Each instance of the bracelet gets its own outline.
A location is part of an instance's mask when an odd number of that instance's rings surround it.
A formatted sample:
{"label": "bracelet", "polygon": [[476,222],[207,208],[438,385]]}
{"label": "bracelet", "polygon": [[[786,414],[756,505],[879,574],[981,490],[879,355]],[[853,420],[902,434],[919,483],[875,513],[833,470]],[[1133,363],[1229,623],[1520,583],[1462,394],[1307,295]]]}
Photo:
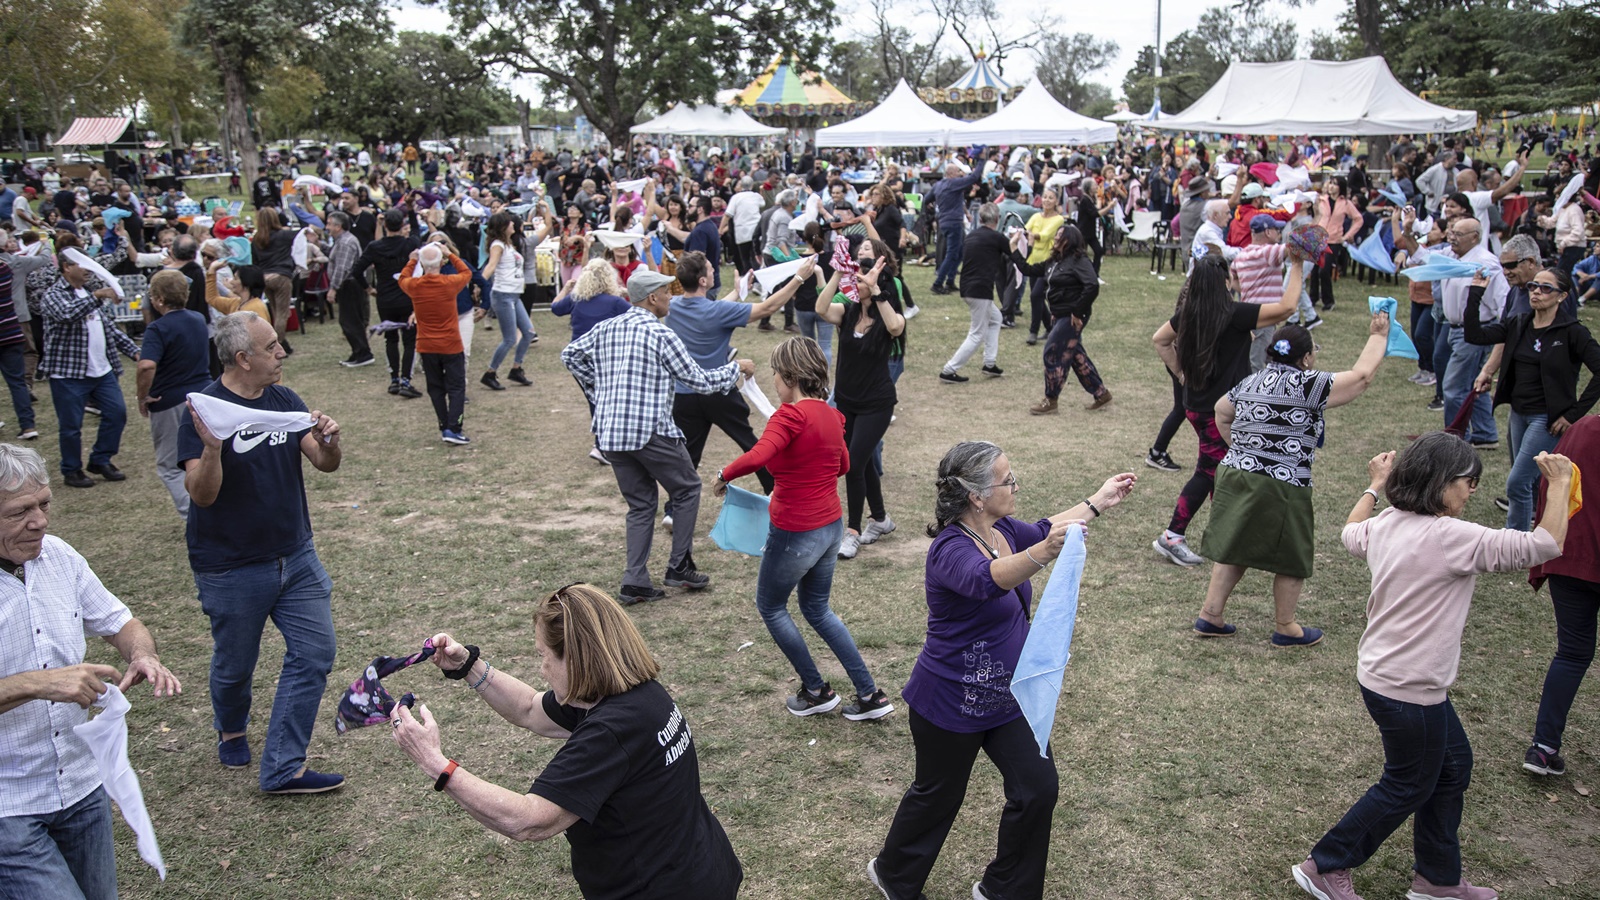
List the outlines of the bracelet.
{"label": "bracelet", "polygon": [[1370,488],[1363,491],[1363,495],[1371,495],[1374,501],[1375,506],[1381,499],[1376,491]]}
{"label": "bracelet", "polygon": [[465,645],[470,654],[465,664],[454,670],[443,673],[445,678],[452,680],[461,680],[467,678],[471,668],[480,657],[480,649],[474,645]]}
{"label": "bracelet", "polygon": [[1024,552],[1028,559],[1035,565],[1042,569],[1046,566],[1046,563],[1041,562],[1031,556],[1031,548],[1025,548]]}
{"label": "bracelet", "polygon": [[488,681],[492,672],[492,665],[485,663],[485,671],[480,679],[470,686],[476,691],[481,691],[482,688]]}
{"label": "bracelet", "polygon": [[437,778],[434,785],[434,790],[441,792],[444,790],[454,771],[460,767],[456,760],[450,759],[445,767]]}
{"label": "bracelet", "polygon": [[1100,510],[1095,506],[1090,498],[1086,498],[1084,502],[1089,508],[1096,518],[1100,518],[1102,514]]}

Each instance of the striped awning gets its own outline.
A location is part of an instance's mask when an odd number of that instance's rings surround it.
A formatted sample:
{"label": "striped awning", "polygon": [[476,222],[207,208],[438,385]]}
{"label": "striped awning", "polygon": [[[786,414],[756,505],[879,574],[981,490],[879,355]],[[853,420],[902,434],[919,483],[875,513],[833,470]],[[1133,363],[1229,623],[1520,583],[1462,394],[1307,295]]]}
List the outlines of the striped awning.
{"label": "striped awning", "polygon": [[102,146],[117,142],[132,121],[129,117],[77,117],[65,134],[53,143],[58,146]]}
{"label": "striped awning", "polygon": [[972,66],[951,84],[945,90],[979,90],[990,87],[1004,93],[1013,87],[994,72],[985,55],[979,53]]}

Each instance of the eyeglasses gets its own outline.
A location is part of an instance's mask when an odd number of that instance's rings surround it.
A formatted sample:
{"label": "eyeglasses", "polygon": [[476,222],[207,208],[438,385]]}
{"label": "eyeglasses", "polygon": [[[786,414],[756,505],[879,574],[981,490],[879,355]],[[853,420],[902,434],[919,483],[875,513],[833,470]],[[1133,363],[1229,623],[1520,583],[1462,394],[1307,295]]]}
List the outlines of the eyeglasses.
{"label": "eyeglasses", "polygon": [[1561,288],[1557,285],[1549,284],[1535,281],[1528,284],[1526,289],[1531,293],[1557,293],[1561,292]]}
{"label": "eyeglasses", "polygon": [[995,488],[1009,488],[1013,494],[1020,489],[1018,480],[1014,472],[1005,480],[991,485],[991,490]]}
{"label": "eyeglasses", "polygon": [[1479,476],[1463,475],[1465,474],[1456,476],[1457,479],[1467,479],[1468,481],[1469,490],[1477,490],[1479,483]]}

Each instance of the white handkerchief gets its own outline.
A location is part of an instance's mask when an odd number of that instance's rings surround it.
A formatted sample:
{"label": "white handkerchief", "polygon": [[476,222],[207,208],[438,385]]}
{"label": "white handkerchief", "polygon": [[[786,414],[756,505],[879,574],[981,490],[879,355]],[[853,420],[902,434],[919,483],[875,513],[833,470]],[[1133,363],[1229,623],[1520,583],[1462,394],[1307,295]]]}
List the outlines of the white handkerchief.
{"label": "white handkerchief", "polygon": [[39,241],[25,246],[19,250],[17,255],[25,257],[30,257],[38,255],[44,250],[45,245],[43,241]]}
{"label": "white handkerchief", "polygon": [[1214,165],[1216,177],[1223,178],[1233,174],[1238,170],[1239,164],[1219,162]]}
{"label": "white handkerchief", "polygon": [[1564,188],[1559,196],[1551,214],[1552,218],[1560,213],[1565,205],[1574,197],[1583,184],[1585,176],[1582,172],[1574,175]]}
{"label": "white handkerchief", "polygon": [[1058,172],[1049,177],[1046,182],[1045,187],[1050,188],[1061,186],[1069,185],[1079,180],[1083,177],[1081,173],[1073,172],[1070,173]]}
{"label": "white handkerchief", "polygon": [[215,436],[224,440],[244,430],[259,432],[295,432],[307,430],[315,424],[308,413],[298,412],[280,412],[254,409],[200,393],[194,392],[187,395],[188,400],[207,428]]}
{"label": "white handkerchief", "polygon": [[308,184],[315,185],[333,193],[340,193],[344,192],[344,187],[333,182],[314,175],[304,174],[295,178],[294,183],[297,187]]}
{"label": "white handkerchief", "polygon": [[751,281],[753,275],[753,271],[748,271],[743,275],[739,276],[736,282],[737,295],[740,301],[746,300],[750,292]]}
{"label": "white handkerchief", "polygon": [[635,179],[615,182],[616,191],[620,194],[626,192],[638,194],[642,194],[650,179],[646,178]]}
{"label": "white handkerchief", "polygon": [[461,203],[462,214],[469,217],[478,218],[487,217],[490,211],[480,203],[472,198],[464,198]]}
{"label": "white handkerchief", "polygon": [[764,417],[769,418],[774,414],[776,409],[753,378],[744,377],[740,389],[741,393],[746,399],[750,406]]}
{"label": "white handkerchief", "polygon": [[125,717],[130,707],[129,702],[115,685],[107,683],[105,691],[94,704],[103,711],[89,722],[75,726],[73,731],[88,747],[96,762],[106,792],[121,810],[124,819],[136,835],[138,851],[142,859],[156,869],[164,882],[166,868],[144,800],[138,778],[127,758],[128,733]]}
{"label": "white handkerchief", "polygon": [[793,217],[790,222],[790,229],[796,231],[803,231],[806,225],[814,221],[820,221],[821,215],[821,199],[819,195],[813,193],[807,200],[804,208],[801,213]]}
{"label": "white handkerchief", "polygon": [[607,248],[616,249],[633,245],[640,240],[640,235],[631,232],[619,231],[607,229],[598,229],[590,233],[597,239],[603,243]]}
{"label": "white handkerchief", "polygon": [[96,262],[77,248],[68,248],[61,252],[69,260],[80,266],[86,268],[107,286],[113,289],[119,298],[127,299],[118,279]]}
{"label": "white handkerchief", "polygon": [[755,280],[761,284],[764,294],[770,294],[782,283],[796,274],[808,257],[802,257],[798,259],[765,267],[754,271]]}
{"label": "white handkerchief", "polygon": [[307,235],[308,229],[302,228],[296,234],[291,247],[291,256],[296,266],[300,268],[307,268],[309,257],[308,239]]}

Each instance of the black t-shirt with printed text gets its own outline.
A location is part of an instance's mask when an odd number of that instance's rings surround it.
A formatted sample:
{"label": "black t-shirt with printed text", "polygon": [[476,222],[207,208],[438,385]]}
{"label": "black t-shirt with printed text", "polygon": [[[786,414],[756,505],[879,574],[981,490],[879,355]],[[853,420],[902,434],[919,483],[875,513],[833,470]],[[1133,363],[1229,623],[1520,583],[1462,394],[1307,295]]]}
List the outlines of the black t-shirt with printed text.
{"label": "black t-shirt with printed text", "polygon": [[544,713],[572,734],[529,789],[580,818],[567,830],[573,873],[585,900],[733,900],[744,872],[723,829],[701,795],[698,761],[689,726],[668,692],[657,681],[648,681],[620,694],[609,696],[588,710],[558,704],[552,691],[544,695]]}

